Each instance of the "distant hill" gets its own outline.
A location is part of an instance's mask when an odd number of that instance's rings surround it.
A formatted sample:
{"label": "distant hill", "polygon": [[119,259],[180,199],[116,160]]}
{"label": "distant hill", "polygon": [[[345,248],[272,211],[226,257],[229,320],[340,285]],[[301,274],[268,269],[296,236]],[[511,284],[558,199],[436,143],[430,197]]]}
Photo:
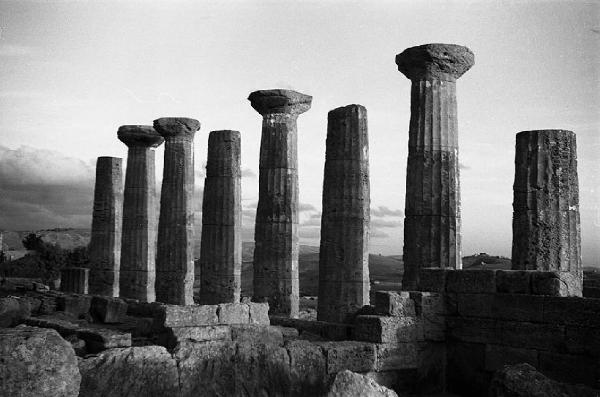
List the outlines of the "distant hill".
{"label": "distant hill", "polygon": [[485,253],[479,253],[481,254],[468,256],[462,258],[463,262],[463,269],[491,269],[510,270],[512,265],[510,258],[499,256],[492,256]]}
{"label": "distant hill", "polygon": [[71,249],[87,245],[90,240],[91,230],[86,228],[79,229],[67,228],[57,228],[53,229],[38,230],[22,231],[2,231],[3,239],[3,249],[8,250],[24,250],[22,241],[28,234],[33,233],[39,234],[45,242],[48,242],[60,245],[62,248],[71,250]]}

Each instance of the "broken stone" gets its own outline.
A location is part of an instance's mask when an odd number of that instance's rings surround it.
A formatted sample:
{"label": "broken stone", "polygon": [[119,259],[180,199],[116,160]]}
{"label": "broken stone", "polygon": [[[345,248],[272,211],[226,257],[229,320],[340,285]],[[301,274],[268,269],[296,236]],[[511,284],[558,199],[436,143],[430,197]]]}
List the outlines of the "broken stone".
{"label": "broken stone", "polygon": [[95,296],[92,298],[90,311],[91,315],[103,323],[120,323],[127,312],[127,304],[122,299],[107,297]]}
{"label": "broken stone", "polygon": [[360,397],[364,396],[377,397],[398,397],[398,395],[392,390],[378,384],[372,379],[366,376],[352,372],[348,370],[344,370],[337,374],[331,388],[326,397]]}

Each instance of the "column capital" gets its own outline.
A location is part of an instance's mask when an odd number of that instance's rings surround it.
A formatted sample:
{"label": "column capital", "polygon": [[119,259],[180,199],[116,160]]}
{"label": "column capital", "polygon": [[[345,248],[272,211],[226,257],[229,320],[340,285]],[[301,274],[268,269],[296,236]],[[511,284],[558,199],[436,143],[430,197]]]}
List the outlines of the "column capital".
{"label": "column capital", "polygon": [[300,93],[292,90],[278,89],[272,89],[268,90],[261,90],[252,92],[248,98],[253,108],[259,113],[264,116],[269,114],[280,113],[298,115],[309,110],[312,102],[312,96]]}
{"label": "column capital", "polygon": [[412,80],[419,80],[431,78],[450,81],[454,81],[460,77],[474,65],[474,55],[472,51],[466,47],[454,44],[450,44],[432,43],[409,48],[397,55],[395,60],[399,71],[403,73],[406,77]]}
{"label": "column capital", "polygon": [[199,121],[195,119],[179,117],[165,117],[154,120],[153,125],[157,132],[165,138],[180,136],[184,136],[193,138],[194,134],[199,130],[201,125]]}
{"label": "column capital", "polygon": [[119,140],[120,140],[129,147],[150,147],[154,148],[157,147],[164,142],[164,138],[158,134],[152,126],[142,125],[124,125],[119,127],[117,135]]}

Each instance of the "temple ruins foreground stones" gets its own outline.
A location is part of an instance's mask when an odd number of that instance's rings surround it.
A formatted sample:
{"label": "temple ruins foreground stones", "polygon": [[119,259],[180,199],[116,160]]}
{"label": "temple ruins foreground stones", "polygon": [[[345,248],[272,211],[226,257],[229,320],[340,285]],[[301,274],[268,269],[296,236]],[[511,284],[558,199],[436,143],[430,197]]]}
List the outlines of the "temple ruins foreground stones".
{"label": "temple ruins foreground stones", "polygon": [[161,118],[154,121],[154,129],[165,138],[164,170],[161,194],[156,261],[156,300],[160,302],[183,305],[193,305],[194,260],[193,255],[193,230],[194,216],[193,205],[194,183],[194,167],[193,144],[194,135],[200,128],[200,124],[196,119],[182,118]]}
{"label": "temple ruins foreground stones", "polygon": [[407,49],[395,57],[398,70],[411,80],[411,113],[409,133],[404,234],[404,265],[403,290],[413,290],[418,283],[420,267],[462,268],[461,249],[460,177],[458,154],[458,134],[456,88],[456,80],[474,65],[474,55],[468,48],[452,44],[427,44]]}
{"label": "temple ruins foreground stones", "polygon": [[369,302],[370,281],[369,276],[369,251],[370,201],[367,116],[367,110],[360,105],[350,105],[329,111],[323,187],[323,200],[321,224],[321,240],[319,254],[319,294],[317,316],[320,321],[345,322],[350,321],[356,312]]}
{"label": "temple ruins foreground stones", "polygon": [[91,237],[89,248],[89,293],[114,297],[119,296],[122,214],[123,196],[122,173],[122,159],[113,157],[98,157],[96,165],[96,178],[95,182]]}
{"label": "temple ruins foreground stones", "polygon": [[574,132],[562,130],[537,130],[519,132],[516,137],[515,176],[514,180],[512,266],[513,270],[539,270],[560,272],[565,276],[572,275],[573,279],[565,281],[581,292],[583,277],[581,258],[581,249],[578,178],[577,171],[576,138]]}
{"label": "temple ruins foreground stones", "polygon": [[227,303],[235,303],[240,301],[241,283],[242,247],[241,228],[242,224],[241,193],[241,146],[240,135],[238,131],[223,130],[210,132],[208,143],[208,151],[202,211],[202,226],[200,264],[200,283],[200,302],[204,304]]}
{"label": "temple ruins foreground stones", "polygon": [[156,237],[157,218],[155,208],[156,192],[155,169],[155,149],[165,140],[151,126],[135,125],[126,125],[119,128],[118,137],[128,148],[127,168],[126,173],[123,204],[123,224],[121,258],[121,280],[120,285],[121,297],[136,299],[147,302],[153,302],[155,298],[155,275]]}
{"label": "temple ruins foreground stones", "polygon": [[253,266],[254,276],[254,301],[268,301],[271,312],[284,314],[294,317],[298,317],[299,303],[298,257],[299,252],[298,227],[298,196],[297,117],[311,108],[312,97],[295,91],[277,89],[252,92],[248,98],[253,108],[263,116],[259,168],[259,198],[257,210],[255,230],[255,245]]}

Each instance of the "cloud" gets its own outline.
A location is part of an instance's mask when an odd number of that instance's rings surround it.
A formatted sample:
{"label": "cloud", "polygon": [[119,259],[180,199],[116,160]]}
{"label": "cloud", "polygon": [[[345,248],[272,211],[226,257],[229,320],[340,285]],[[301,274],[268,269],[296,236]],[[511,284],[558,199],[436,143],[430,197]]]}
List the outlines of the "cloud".
{"label": "cloud", "polygon": [[14,150],[0,146],[0,184],[2,191],[0,198],[0,229],[17,230],[37,229],[59,227],[90,227],[91,219],[95,173],[94,166],[79,159],[69,157],[57,152],[29,147],[21,147]]}
{"label": "cloud", "polygon": [[376,208],[374,207],[373,206],[370,210],[371,216],[380,217],[390,216],[395,217],[402,217],[403,215],[403,211],[398,209],[397,210],[389,209],[388,207],[384,206],[380,206]]}
{"label": "cloud", "polygon": [[319,239],[321,234],[320,232],[320,228],[318,227],[301,227],[299,230],[299,237],[303,238],[312,239]]}
{"label": "cloud", "polygon": [[34,55],[38,52],[36,47],[27,46],[15,44],[0,44],[0,57],[19,57],[30,56]]}
{"label": "cloud", "polygon": [[300,212],[311,211],[317,211],[317,210],[312,204],[304,203],[300,203],[299,206],[299,210]]}
{"label": "cloud", "polygon": [[459,162],[459,169],[463,170],[467,170],[471,169],[471,167],[464,164],[465,163]]}
{"label": "cloud", "polygon": [[391,228],[402,227],[403,223],[400,221],[392,221],[377,219],[373,220],[371,220],[371,227],[374,228]]}
{"label": "cloud", "polygon": [[373,238],[387,238],[391,236],[389,234],[376,229],[372,229],[370,233],[370,237]]}
{"label": "cloud", "polygon": [[251,169],[249,168],[245,168],[243,169],[242,170],[242,174],[241,172],[242,177],[252,178],[256,178],[257,176],[255,172]]}

